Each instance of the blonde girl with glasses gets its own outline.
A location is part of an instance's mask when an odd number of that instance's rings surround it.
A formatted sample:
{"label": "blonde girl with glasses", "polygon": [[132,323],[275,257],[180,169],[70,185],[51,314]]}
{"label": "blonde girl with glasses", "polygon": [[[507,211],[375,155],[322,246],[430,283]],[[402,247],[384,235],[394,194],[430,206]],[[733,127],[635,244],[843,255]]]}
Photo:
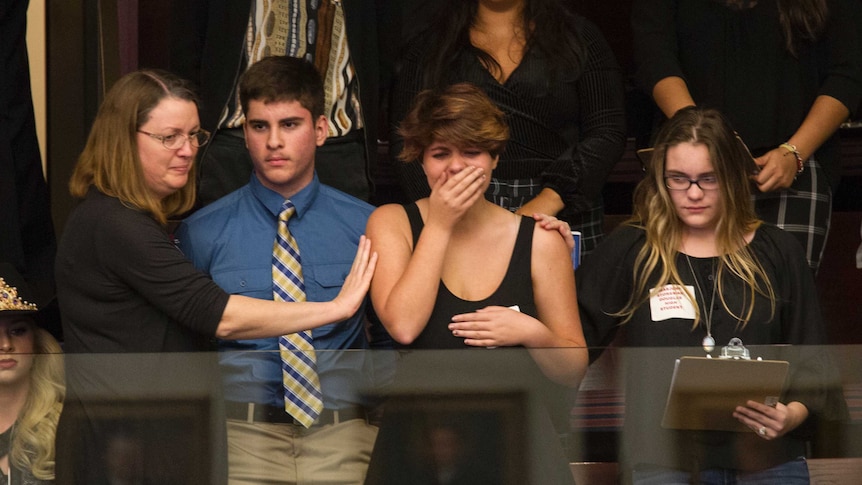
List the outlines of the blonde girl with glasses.
{"label": "blonde girl with glasses", "polygon": [[791,361],[789,387],[775,407],[751,400],[728,412],[750,432],[664,430],[660,425],[675,360],[682,355],[714,355],[735,336],[748,346],[799,345],[824,345],[825,333],[812,276],[799,243],[789,234],[757,218],[750,195],[752,158],[722,115],[714,110],[689,107],[681,109],[662,126],[643,181],[635,188],[633,217],[607,238],[577,271],[578,302],[584,332],[594,360],[612,341],[626,347],[623,360],[626,375],[626,416],[621,449],[624,477],[637,483],[711,483],[759,478],[777,483],[808,483],[808,471],[804,458],[812,417],[826,414],[829,384],[833,384],[828,357],[810,347],[784,347],[787,354],[778,354],[780,347],[757,347],[757,355]]}

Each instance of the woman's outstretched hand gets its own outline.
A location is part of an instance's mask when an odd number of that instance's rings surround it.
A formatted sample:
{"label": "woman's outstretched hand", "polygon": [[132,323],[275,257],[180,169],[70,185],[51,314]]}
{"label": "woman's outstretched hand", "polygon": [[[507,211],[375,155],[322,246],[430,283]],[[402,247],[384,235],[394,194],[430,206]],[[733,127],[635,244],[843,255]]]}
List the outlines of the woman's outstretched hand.
{"label": "woman's outstretched hand", "polygon": [[371,252],[371,241],[363,235],[360,239],[357,251],[350,271],[345,280],[339,293],[333,301],[345,310],[346,318],[356,313],[360,307],[370,286],[376,265],[378,256],[376,252]]}

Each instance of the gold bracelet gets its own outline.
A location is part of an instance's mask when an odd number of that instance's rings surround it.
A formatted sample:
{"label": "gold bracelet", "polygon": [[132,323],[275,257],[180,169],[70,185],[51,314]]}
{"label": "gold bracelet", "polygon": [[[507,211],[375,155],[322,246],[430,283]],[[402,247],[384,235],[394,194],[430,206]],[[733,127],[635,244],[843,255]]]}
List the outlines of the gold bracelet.
{"label": "gold bracelet", "polygon": [[779,147],[783,148],[789,152],[788,154],[792,154],[795,156],[797,164],[797,175],[802,173],[804,169],[803,159],[798,151],[796,146],[787,142],[780,144]]}

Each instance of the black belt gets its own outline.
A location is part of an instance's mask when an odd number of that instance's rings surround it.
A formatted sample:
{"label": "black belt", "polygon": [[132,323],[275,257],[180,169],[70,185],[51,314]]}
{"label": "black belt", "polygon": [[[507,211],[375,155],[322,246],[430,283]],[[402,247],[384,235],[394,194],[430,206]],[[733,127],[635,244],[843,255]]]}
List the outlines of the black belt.
{"label": "black belt", "polygon": [[[244,421],[251,423],[257,422],[291,424],[299,426],[304,426],[281,407],[262,404],[225,401],[225,414],[228,419]],[[360,407],[349,407],[336,410],[332,409],[324,409],[312,426],[321,426],[343,422],[356,419],[362,419],[367,421],[367,413],[365,409]]]}

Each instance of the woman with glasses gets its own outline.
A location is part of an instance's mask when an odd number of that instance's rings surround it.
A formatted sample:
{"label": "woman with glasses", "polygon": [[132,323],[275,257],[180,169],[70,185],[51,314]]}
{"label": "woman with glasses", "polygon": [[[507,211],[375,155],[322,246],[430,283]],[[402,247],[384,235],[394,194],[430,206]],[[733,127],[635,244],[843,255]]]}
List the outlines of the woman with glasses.
{"label": "woman with glasses", "polygon": [[[773,483],[807,483],[808,473],[804,460],[806,423],[825,407],[828,363],[822,355],[790,357],[790,388],[774,408],[751,400],[731,413],[749,432],[668,430],[660,426],[675,359],[682,353],[698,356],[718,350],[736,336],[746,345],[798,344],[817,345],[826,341],[812,276],[799,243],[789,234],[756,218],[751,198],[751,182],[747,171],[753,160],[724,118],[717,111],[689,107],[679,110],[661,129],[644,179],[635,189],[633,218],[608,237],[577,271],[578,301],[584,333],[594,358],[615,339],[621,346],[644,348],[625,351],[627,409],[622,452],[625,472],[637,483],[726,483],[715,477],[773,477]],[[756,352],[766,358],[777,349],[765,347]]]}
{"label": "woman with glasses", "polygon": [[191,210],[195,195],[194,179],[196,150],[207,142],[210,134],[200,128],[196,97],[185,81],[165,71],[143,70],[125,75],[109,91],[96,117],[86,145],[70,180],[70,192],[82,201],[71,214],[59,247],[57,261],[58,297],[62,313],[66,351],[71,352],[147,352],[208,350],[211,337],[232,339],[269,337],[291,333],[347,318],[357,310],[367,290],[376,259],[371,257],[368,242],[361,244],[352,271],[338,297],[329,302],[287,304],[227,294],[183,257],[169,231],[169,219]]}
{"label": "woman with glasses", "polygon": [[[220,401],[218,378],[214,359],[180,356],[181,362],[157,354],[163,352],[191,352],[211,349],[212,339],[245,339],[274,337],[344,320],[357,312],[369,287],[377,257],[370,252],[370,242],[362,238],[353,265],[340,293],[330,302],[278,302],[228,294],[191,264],[179,250],[169,229],[169,220],[190,210],[195,197],[194,174],[196,150],[208,141],[208,133],[200,128],[197,100],[186,81],[161,70],[141,70],[122,77],[107,93],[70,181],[71,194],[82,200],[69,217],[57,254],[57,286],[67,354],[67,378],[69,394],[58,433],[57,483],[98,483],[106,471],[102,460],[106,443],[119,424],[98,420],[89,400],[94,396],[128,397],[129,389],[143,389],[152,400],[163,399],[162,392],[175,392],[177,378],[183,377],[203,387]],[[196,436],[178,437],[185,441],[180,448],[165,448],[159,435],[170,436],[173,424],[156,422],[143,426],[153,440],[145,443],[148,461],[143,479],[162,484],[176,467],[188,465],[185,459],[165,455],[163,450],[194,450]],[[225,476],[219,469],[226,461],[220,454],[223,437],[216,434],[207,445],[212,451],[213,475],[202,481],[220,484]],[[136,356],[117,356],[118,361],[90,360],[70,353],[136,353]],[[143,427],[132,416],[122,422],[136,429]]]}

